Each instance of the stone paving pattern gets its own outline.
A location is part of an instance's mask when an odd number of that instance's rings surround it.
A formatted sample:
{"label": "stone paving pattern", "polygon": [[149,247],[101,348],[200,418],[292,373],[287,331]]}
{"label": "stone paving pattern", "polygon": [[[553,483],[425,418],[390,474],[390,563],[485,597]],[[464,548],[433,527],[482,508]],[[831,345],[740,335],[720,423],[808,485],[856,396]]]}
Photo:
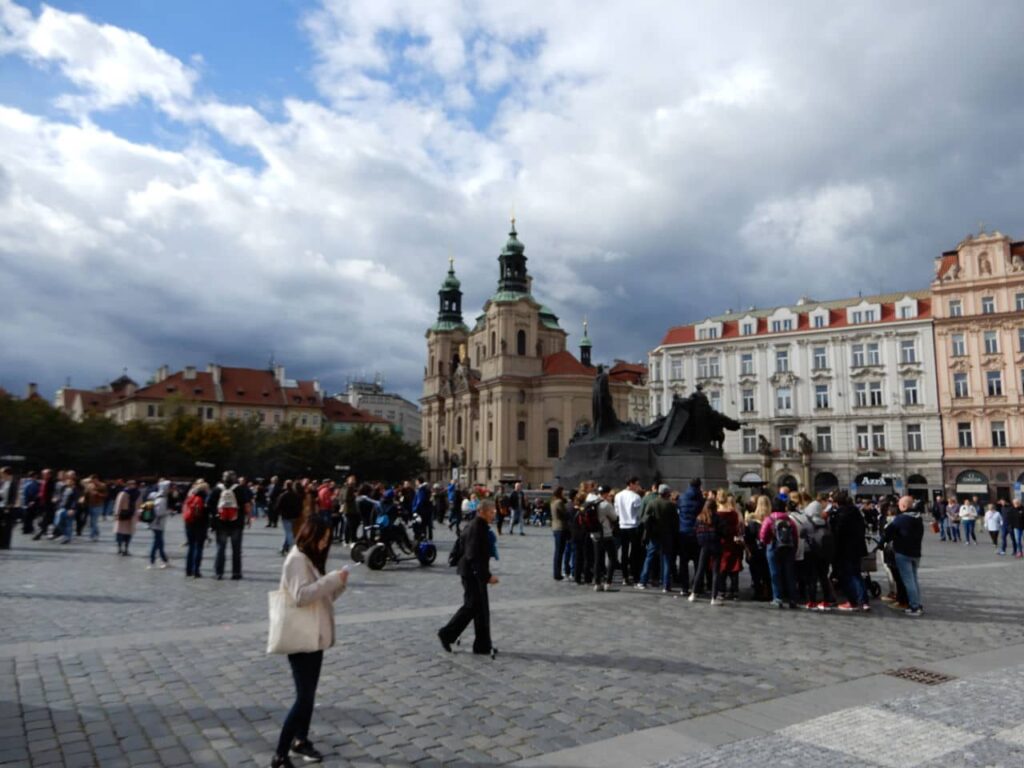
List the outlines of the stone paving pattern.
{"label": "stone paving pattern", "polygon": [[[871,615],[814,615],[741,602],[719,608],[632,589],[603,594],[550,580],[551,533],[534,527],[525,537],[501,537],[500,585],[492,590],[492,625],[499,656],[495,662],[466,652],[444,655],[434,634],[461,599],[459,579],[445,561],[451,535],[441,534],[438,564],[426,569],[409,562],[375,573],[359,567],[339,607],[339,646],[326,653],[312,737],[334,764],[410,766],[503,764],[721,710],[917,663],[935,666],[938,657],[1011,646],[1022,641],[1017,587],[1024,564],[995,556],[990,548],[927,543],[922,580],[927,615],[913,621],[880,606]],[[199,582],[183,578],[180,521],[173,521],[167,536],[174,569],[146,571],[150,532],[139,530],[131,558],[116,557],[110,536],[99,544],[34,542],[16,533],[13,549],[0,557],[0,765],[165,765],[235,766],[267,764],[293,691],[286,660],[265,654],[266,594],[279,582],[279,531],[255,527],[246,533],[243,582],[212,580],[212,548]],[[795,760],[819,745],[786,737]],[[337,548],[330,566],[348,562],[347,550]]]}

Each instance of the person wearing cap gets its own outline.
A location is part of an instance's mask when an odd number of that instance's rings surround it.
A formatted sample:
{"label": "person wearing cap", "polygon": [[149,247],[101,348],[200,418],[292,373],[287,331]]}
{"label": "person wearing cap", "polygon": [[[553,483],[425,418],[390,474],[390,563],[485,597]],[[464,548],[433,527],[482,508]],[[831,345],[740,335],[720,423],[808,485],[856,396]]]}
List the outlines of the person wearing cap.
{"label": "person wearing cap", "polygon": [[675,545],[678,538],[679,516],[677,505],[671,501],[671,487],[662,483],[658,488],[658,497],[649,503],[646,510],[645,526],[648,544],[644,563],[637,589],[647,589],[651,570],[656,558],[660,558],[663,592],[670,592],[672,580],[672,564],[675,554]]}
{"label": "person wearing cap", "polygon": [[596,503],[598,520],[600,524],[600,531],[590,534],[594,550],[595,573],[594,586],[594,591],[607,591],[611,588],[613,570],[619,567],[613,535],[614,526],[617,521],[617,517],[612,500],[612,489],[606,485],[602,485],[597,488],[596,499],[588,499],[588,503]]}
{"label": "person wearing cap", "polygon": [[463,544],[463,553],[457,564],[464,590],[463,604],[444,627],[438,631],[437,635],[444,650],[451,654],[451,647],[470,623],[474,624],[474,641],[472,650],[474,654],[495,656],[497,651],[492,642],[490,628],[488,587],[499,583],[499,579],[489,571],[489,562],[493,555],[495,547],[490,528],[495,516],[495,505],[493,499],[485,498],[481,502],[474,518],[470,521],[461,537]]}

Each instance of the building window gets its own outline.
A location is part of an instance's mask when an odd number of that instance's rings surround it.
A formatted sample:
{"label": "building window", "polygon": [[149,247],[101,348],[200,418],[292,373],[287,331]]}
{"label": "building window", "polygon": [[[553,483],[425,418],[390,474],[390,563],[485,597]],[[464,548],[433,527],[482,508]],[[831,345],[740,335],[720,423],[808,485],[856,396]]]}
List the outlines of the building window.
{"label": "building window", "polygon": [[923,446],[922,429],[920,424],[908,424],[906,427],[906,450],[909,452],[919,452],[923,450]]}
{"label": "building window", "polygon": [[716,391],[709,391],[707,394],[711,408],[717,411],[721,411],[721,399],[720,392]]}
{"label": "building window", "polygon": [[547,431],[547,454],[548,458],[558,458],[560,449],[559,430],[556,428],[549,428]]}
{"label": "building window", "polygon": [[954,373],[953,377],[954,387],[954,397],[959,398],[965,398],[969,397],[969,390],[967,374],[965,373]]}
{"label": "building window", "polygon": [[851,363],[852,367],[863,367],[865,364],[864,344],[855,344],[851,346],[852,354],[852,361]]}
{"label": "building window", "polygon": [[1018,331],[1018,351],[1024,352],[1024,328],[1020,328]]}
{"label": "building window", "polygon": [[203,408],[199,406],[196,410],[198,419],[202,420],[203,416]]}
{"label": "building window", "polygon": [[717,339],[718,337],[718,331],[717,327],[713,327],[704,329],[703,333],[705,334],[703,338],[710,340]]}
{"label": "building window", "polygon": [[856,425],[856,447],[859,452],[867,452],[870,448],[870,435],[868,425]]}
{"label": "building window", "polygon": [[789,371],[789,353],[788,349],[778,349],[776,352],[776,372],[780,373]]}
{"label": "building window", "polygon": [[1024,293],[1018,293],[1015,297],[1015,305],[1017,311],[1024,312]]}
{"label": "building window", "polygon": [[1005,448],[1007,445],[1006,426],[1004,421],[993,421],[991,424],[992,446],[998,448]]}
{"label": "building window", "polygon": [[147,417],[152,418],[156,416],[156,409],[155,405],[147,405]]}
{"label": "building window", "polygon": [[756,453],[758,443],[756,429],[746,428],[742,430],[742,449],[744,454],[752,454]]}
{"label": "building window", "polygon": [[683,380],[683,360],[681,356],[672,356],[670,359],[670,380],[675,381]]}
{"label": "building window", "polygon": [[867,408],[867,385],[862,382],[853,385],[853,391],[857,400],[855,404],[857,408]]}
{"label": "building window", "polygon": [[792,391],[790,387],[779,387],[776,391],[776,400],[777,410],[781,412],[787,412],[792,410]]}
{"label": "building window", "polygon": [[982,298],[981,305],[982,303],[982,314],[995,314],[995,298],[991,296],[987,296]]}
{"label": "building window", "polygon": [[794,427],[782,427],[779,431],[779,445],[781,450],[786,451],[794,451]]}
{"label": "building window", "polygon": [[526,332],[520,329],[517,333],[517,354],[520,356],[525,356],[526,354],[527,341]]}
{"label": "building window", "polygon": [[884,425],[877,425],[871,425],[872,448],[877,451],[884,451],[886,447],[885,434]]}
{"label": "building window", "polygon": [[900,309],[899,315],[900,319],[913,319],[916,315],[915,311],[913,306],[909,305],[902,305]]}
{"label": "building window", "polygon": [[526,421],[519,421],[517,424],[517,441],[526,441]]}
{"label": "building window", "polygon": [[660,362],[654,361],[651,366],[651,381],[656,382],[660,381],[661,375],[661,366]]}
{"label": "building window", "polygon": [[773,333],[791,331],[793,328],[793,324],[792,319],[786,319],[784,320],[773,320],[771,323],[771,329]]}
{"label": "building window", "polygon": [[869,386],[870,404],[874,407],[882,406],[882,386],[881,382],[870,382]]}
{"label": "building window", "polygon": [[707,357],[698,357],[697,360],[698,378],[707,378],[709,375],[709,362]]}
{"label": "building window", "polygon": [[900,358],[902,363],[912,364],[917,362],[916,345],[916,341],[912,340],[902,340],[900,344]]}
{"label": "building window", "polygon": [[751,322],[746,322],[741,325],[741,335],[753,335],[755,332],[755,323]]}
{"label": "building window", "polygon": [[720,369],[719,358],[717,355],[709,358],[709,375],[712,377],[716,377],[720,376]]}
{"label": "building window", "polygon": [[961,317],[963,313],[962,310],[962,303],[960,299],[955,299],[949,301],[949,313],[950,317]]}
{"label": "building window", "polygon": [[867,361],[868,365],[880,365],[881,363],[879,343],[870,343],[866,345],[867,355]]}
{"label": "building window", "polygon": [[919,398],[918,381],[915,379],[905,379],[903,382],[904,404],[907,405],[917,405],[919,402]]}
{"label": "building window", "polygon": [[953,357],[961,357],[966,355],[966,351],[965,338],[963,334],[953,334],[951,337],[951,352]]}
{"label": "building window", "polygon": [[741,410],[745,413],[749,413],[755,410],[755,389],[743,389],[741,392]]}
{"label": "building window", "polygon": [[496,334],[493,330],[490,335],[490,355],[493,356],[496,354]]}
{"label": "building window", "polygon": [[461,416],[458,416],[456,422],[456,444],[462,445],[462,441],[463,421]]}
{"label": "building window", "polygon": [[958,442],[958,446],[961,448],[968,448],[973,447],[973,440],[972,427],[969,422],[961,422],[957,424]]}
{"label": "building window", "polygon": [[824,328],[825,326],[825,316],[820,314],[813,317],[813,327],[817,329]]}
{"label": "building window", "polygon": [[821,384],[819,385],[815,385],[815,407],[818,409],[826,409],[830,408],[830,399],[829,386],[826,384]]}
{"label": "building window", "polygon": [[489,421],[487,425],[487,438],[488,442],[493,442],[494,434],[493,426],[493,422]]}
{"label": "building window", "polygon": [[988,395],[992,397],[1003,395],[1002,376],[1001,371],[986,371],[986,383]]}
{"label": "building window", "polygon": [[213,420],[214,418],[214,409],[211,407],[207,407],[206,410],[206,416],[207,420]]}
{"label": "building window", "polygon": [[998,354],[999,350],[998,335],[997,331],[984,331],[984,348],[986,354]]}
{"label": "building window", "polygon": [[812,355],[814,370],[823,370],[828,368],[827,355],[827,351],[826,347],[814,347]]}
{"label": "building window", "polygon": [[740,375],[753,375],[754,372],[753,357],[752,353],[741,353],[740,358]]}
{"label": "building window", "polygon": [[818,453],[832,453],[832,431],[830,426],[818,426],[816,429],[816,449]]}

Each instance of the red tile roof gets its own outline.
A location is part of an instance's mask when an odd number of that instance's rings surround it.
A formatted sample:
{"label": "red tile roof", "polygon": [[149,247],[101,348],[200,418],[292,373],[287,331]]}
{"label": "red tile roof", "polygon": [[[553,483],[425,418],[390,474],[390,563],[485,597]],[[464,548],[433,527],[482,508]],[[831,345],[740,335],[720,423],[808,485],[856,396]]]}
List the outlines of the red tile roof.
{"label": "red tile roof", "polygon": [[390,423],[385,419],[356,408],[350,404],[333,398],[325,398],[323,405],[323,410],[326,420],[331,423]]}
{"label": "red tile roof", "polygon": [[609,379],[613,381],[617,381],[640,385],[645,382],[648,374],[648,369],[646,365],[637,363],[630,363],[619,361],[609,370]]}
{"label": "red tile roof", "polygon": [[[178,372],[170,375],[161,382],[143,387],[135,391],[134,398],[150,400],[164,400],[173,396],[179,397],[189,401],[209,402],[214,403],[218,401],[212,373],[196,371],[194,379],[188,380],[184,379],[184,372]],[[129,397],[122,391],[116,395],[116,400],[125,400]]]}
{"label": "red tile roof", "polygon": [[563,351],[548,355],[543,358],[543,376],[583,376],[593,378],[596,374],[596,368],[584,366],[571,352]]}
{"label": "red tile roof", "polygon": [[936,274],[936,279],[942,279],[953,266],[958,263],[958,255],[956,252],[944,253]]}

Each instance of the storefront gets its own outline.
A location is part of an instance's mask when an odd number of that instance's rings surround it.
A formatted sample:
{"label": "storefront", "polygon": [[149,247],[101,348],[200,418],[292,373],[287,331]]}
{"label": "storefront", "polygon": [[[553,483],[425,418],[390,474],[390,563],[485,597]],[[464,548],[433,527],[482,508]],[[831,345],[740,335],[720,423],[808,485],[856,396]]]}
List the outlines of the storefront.
{"label": "storefront", "polygon": [[969,469],[959,473],[956,477],[954,489],[957,499],[962,501],[969,498],[977,497],[980,502],[985,503],[989,500],[989,478],[983,473],[975,469]]}
{"label": "storefront", "polygon": [[825,471],[817,473],[814,478],[813,485],[815,494],[826,493],[830,493],[839,489],[839,481],[837,477],[834,473]]}
{"label": "storefront", "polygon": [[759,473],[751,471],[743,473],[739,479],[734,484],[740,488],[747,489],[752,493],[760,495],[764,493],[766,482]]}
{"label": "storefront", "polygon": [[894,495],[896,491],[892,478],[885,476],[880,472],[866,472],[856,476],[851,487],[852,494],[856,497],[869,497],[874,498]]}

